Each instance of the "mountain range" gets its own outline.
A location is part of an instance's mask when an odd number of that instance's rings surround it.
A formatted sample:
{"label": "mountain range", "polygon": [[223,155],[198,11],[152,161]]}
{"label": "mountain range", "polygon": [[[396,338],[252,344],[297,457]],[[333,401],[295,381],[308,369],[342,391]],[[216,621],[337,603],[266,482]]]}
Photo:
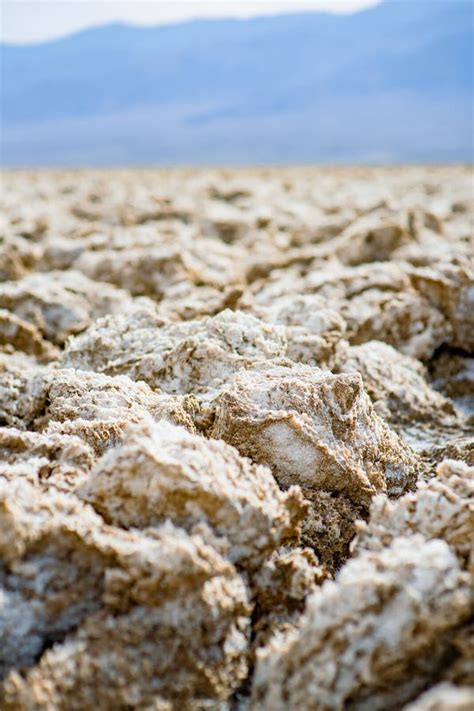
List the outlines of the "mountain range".
{"label": "mountain range", "polygon": [[346,16],[315,12],[240,20],[199,20],[150,28],[115,24],[88,29],[55,41],[30,45],[1,45],[1,162],[7,166],[160,165],[333,163],[468,162],[473,159],[473,77],[472,73],[473,7],[471,0],[387,0],[376,7]]}

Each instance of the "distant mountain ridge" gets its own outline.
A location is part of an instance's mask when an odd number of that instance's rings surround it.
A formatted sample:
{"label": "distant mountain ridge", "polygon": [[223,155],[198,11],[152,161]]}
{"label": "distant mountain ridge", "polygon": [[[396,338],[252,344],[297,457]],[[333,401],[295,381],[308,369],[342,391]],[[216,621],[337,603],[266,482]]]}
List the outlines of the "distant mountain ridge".
{"label": "distant mountain ridge", "polygon": [[354,15],[334,15],[316,12],[239,20],[201,20],[172,25],[142,28],[116,24],[86,30],[53,42],[25,46],[3,45],[1,51],[2,164],[7,165],[71,165],[362,162],[435,162],[472,160],[472,88],[473,7],[470,0],[393,0]]}

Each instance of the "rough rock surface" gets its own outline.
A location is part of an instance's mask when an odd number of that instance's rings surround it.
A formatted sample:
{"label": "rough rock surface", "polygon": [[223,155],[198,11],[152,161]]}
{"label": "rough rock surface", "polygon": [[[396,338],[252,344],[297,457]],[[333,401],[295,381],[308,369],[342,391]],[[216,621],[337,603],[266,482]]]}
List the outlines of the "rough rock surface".
{"label": "rough rock surface", "polygon": [[54,347],[51,343],[44,338],[37,327],[31,323],[19,317],[14,313],[6,309],[0,309],[0,345],[6,353],[22,352],[37,357],[40,362],[47,362],[55,359],[59,357],[59,350]]}
{"label": "rough rock surface", "polygon": [[82,331],[101,315],[119,310],[130,301],[130,297],[125,291],[121,291],[106,284],[99,284],[89,279],[79,272],[64,272],[58,271],[45,274],[31,274],[18,281],[0,284],[0,308],[7,309],[20,318],[33,324],[45,338],[57,344],[63,344],[69,335]]}
{"label": "rough rock surface", "polygon": [[277,366],[269,367],[265,365],[258,369],[254,368],[237,373],[218,398],[218,407],[211,435],[233,444],[243,454],[271,466],[281,485],[299,484],[307,488],[343,494],[356,503],[367,504],[376,492],[387,491],[392,495],[400,494],[416,479],[413,459],[403,448],[397,437],[376,414],[363,387],[359,373],[337,375],[304,365]]}
{"label": "rough rock surface", "polygon": [[446,541],[456,555],[462,568],[474,570],[474,469],[459,461],[445,460],[437,468],[437,475],[428,482],[420,482],[417,491],[407,494],[396,501],[389,501],[385,496],[375,497],[372,503],[369,523],[361,526],[355,545],[355,551],[364,550],[381,550],[398,537],[407,537],[418,533],[429,539],[441,539]]}
{"label": "rough rock surface", "polygon": [[430,423],[456,417],[456,412],[451,401],[434,390],[428,383],[426,370],[418,360],[402,354],[391,346],[379,341],[370,341],[362,345],[349,347],[341,358],[338,368],[339,372],[358,373],[362,375],[364,386],[373,403],[378,414],[393,425],[402,425],[415,422]]}
{"label": "rough rock surface", "polygon": [[197,393],[208,394],[219,388],[232,374],[258,360],[273,359],[286,354],[287,341],[283,327],[270,326],[250,315],[226,310],[214,317],[177,323],[168,324],[152,310],[134,311],[126,314],[97,321],[85,334],[70,341],[65,351],[63,362],[65,366],[106,373],[112,375],[125,374],[171,393]]}
{"label": "rough rock surface", "polygon": [[138,422],[150,416],[157,420],[167,419],[192,431],[194,427],[191,415],[197,405],[191,396],[175,396],[152,391],[146,383],[133,381],[126,376],[111,377],[101,374],[70,369],[57,369],[49,372],[43,379],[47,400],[47,407],[41,421],[47,426],[47,432],[58,432],[78,435],[91,445],[98,454],[120,443],[125,427],[132,422]]}
{"label": "rough rock surface", "polygon": [[[387,344],[377,341],[370,341],[362,345],[342,349],[336,370],[340,372],[361,373],[364,386],[374,405],[377,412],[421,457],[433,463],[452,456],[452,451],[461,450],[453,456],[469,462],[469,442],[474,443],[474,424],[466,414],[462,405],[443,395],[430,384],[428,370],[417,360],[401,353]],[[463,393],[467,392],[468,388],[463,388]]]}
{"label": "rough rock surface", "polygon": [[284,711],[379,711],[466,711],[473,706],[472,558],[474,437],[474,263],[472,173],[467,166],[436,167],[71,171],[7,171],[1,196],[0,237],[0,708],[9,711]]}
{"label": "rough rock surface", "polygon": [[327,582],[308,599],[306,612],[297,629],[275,639],[258,654],[251,708],[288,709],[336,709],[350,703],[351,708],[366,709],[394,708],[422,688],[442,662],[448,633],[468,618],[470,605],[468,581],[446,543],[439,541],[426,542],[421,536],[412,541],[401,538],[380,552],[363,554],[345,565],[335,582]]}
{"label": "rough rock surface", "polygon": [[262,366],[237,373],[217,399],[217,412],[210,434],[235,446],[242,454],[271,467],[276,478],[282,487],[299,484],[311,505],[303,529],[303,542],[313,547],[321,561],[332,571],[341,565],[348,556],[350,543],[354,535],[356,520],[367,513],[372,496],[379,492],[387,492],[394,497],[415,484],[418,461],[375,412],[362,386],[359,373],[338,375],[300,364],[290,366]]}
{"label": "rough rock surface", "polygon": [[57,434],[46,434],[26,431],[4,427],[0,429],[0,477],[11,480],[23,478],[42,489],[54,488],[72,492],[85,477],[93,465],[94,461],[94,454],[90,447],[76,436]]}
{"label": "rough rock surface", "polygon": [[205,539],[208,535],[233,563],[255,565],[287,539],[298,539],[300,521],[307,510],[300,491],[296,487],[284,493],[280,491],[269,469],[252,463],[239,455],[237,451],[223,442],[208,440],[165,422],[156,424],[150,421],[129,428],[123,444],[108,452],[97,464],[78,494],[91,503],[108,522],[128,528],[156,526],[168,519],[190,532],[198,530]]}
{"label": "rough rock surface", "polygon": [[467,419],[474,425],[474,408],[474,357],[470,356],[463,352],[446,348],[441,350],[429,365],[434,388],[451,399],[461,413],[465,414]]}
{"label": "rough rock surface", "polygon": [[39,495],[31,486],[21,482],[0,482],[0,519],[3,535],[0,546],[3,563],[1,578],[2,615],[0,665],[6,674],[1,690],[2,708],[84,709],[96,704],[105,709],[121,708],[130,705],[141,709],[157,701],[204,702],[226,697],[245,676],[250,608],[246,586],[231,564],[197,536],[191,536],[169,523],[147,535],[107,526],[99,516],[76,499],[59,494]]}
{"label": "rough rock surface", "polygon": [[36,419],[44,412],[46,405],[46,396],[43,379],[46,369],[38,364],[31,358],[22,353],[4,354],[0,352],[0,426],[13,426],[23,428],[33,427]]}
{"label": "rough rock surface", "polygon": [[345,336],[346,324],[338,311],[328,307],[326,300],[319,296],[311,294],[305,295],[290,295],[272,300],[270,305],[259,305],[255,302],[250,308],[251,312],[257,315],[265,322],[285,326],[288,343],[286,353],[291,360],[318,366],[331,368],[336,361],[338,350]]}
{"label": "rough rock surface", "polygon": [[252,577],[252,586],[256,603],[253,615],[253,648],[262,647],[273,635],[293,629],[298,625],[307,599],[328,575],[326,570],[318,564],[318,560],[310,548],[291,548],[287,546],[274,552]]}

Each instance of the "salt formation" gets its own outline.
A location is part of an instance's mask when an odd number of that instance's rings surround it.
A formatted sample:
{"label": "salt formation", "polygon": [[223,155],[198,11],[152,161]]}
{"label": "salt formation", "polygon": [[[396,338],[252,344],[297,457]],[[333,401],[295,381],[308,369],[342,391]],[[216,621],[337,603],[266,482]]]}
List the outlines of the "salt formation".
{"label": "salt formation", "polygon": [[106,313],[120,310],[130,299],[127,293],[103,284],[97,284],[78,272],[70,271],[28,275],[19,281],[3,283],[0,287],[0,308],[7,309],[24,321],[32,323],[45,338],[57,344],[62,344],[69,335],[80,332],[90,325],[94,319]]}
{"label": "salt formation", "polygon": [[170,393],[208,393],[219,388],[235,372],[259,360],[272,359],[286,354],[287,341],[283,327],[269,325],[252,316],[227,310],[211,318],[168,324],[155,313],[147,309],[100,320],[84,334],[70,341],[65,351],[63,363],[67,366],[113,374],[126,374],[135,379],[143,380],[153,387],[159,387]]}
{"label": "salt formation", "polygon": [[428,384],[426,368],[416,359],[399,353],[396,349],[380,341],[370,341],[362,345],[349,347],[341,359],[338,368],[339,372],[358,373],[362,375],[364,385],[379,415],[395,426],[401,426],[417,422],[431,424],[436,421],[449,421],[456,417],[456,412],[451,401],[437,392]]}
{"label": "salt formation", "polygon": [[286,709],[337,709],[349,703],[354,708],[382,709],[399,706],[418,690],[422,690],[427,680],[442,662],[448,632],[467,619],[469,615],[469,589],[466,578],[446,543],[439,541],[426,542],[418,536],[412,541],[401,538],[380,552],[364,554],[346,564],[335,582],[327,582],[308,599],[306,612],[297,630],[275,639],[258,655],[251,708]]}
{"label": "salt formation", "polygon": [[0,251],[0,709],[7,711],[205,711],[352,710],[465,711],[473,706],[472,558],[474,437],[474,280],[471,173],[467,167],[342,169],[284,168],[231,170],[9,171],[2,196]]}
{"label": "salt formation", "polygon": [[433,380],[433,386],[439,391],[453,400],[456,407],[466,418],[471,424],[474,420],[474,358],[468,356],[461,351],[455,351],[445,348],[440,351],[430,365],[431,376]]}
{"label": "salt formation", "polygon": [[327,571],[318,564],[318,560],[310,548],[297,548],[287,545],[274,552],[252,576],[251,583],[256,604],[253,615],[253,648],[257,649],[267,643],[273,635],[294,629],[299,623],[308,597],[321,583],[327,577]]}
{"label": "salt formation", "polygon": [[311,505],[303,530],[303,542],[313,547],[321,560],[332,570],[348,557],[349,544],[355,533],[355,521],[367,512],[372,496],[381,491],[397,496],[415,482],[417,466],[415,455],[409,453],[396,436],[375,413],[358,374],[336,375],[303,365],[269,366],[264,364],[236,374],[217,399],[217,412],[211,432],[213,437],[221,438],[233,445],[243,454],[270,466],[278,482],[284,487],[299,483]]}
{"label": "salt formation", "polygon": [[0,354],[0,422],[4,425],[26,428],[32,426],[36,418],[40,416],[45,407],[45,392],[43,380],[43,374],[47,371],[32,359],[21,352],[9,354]]}
{"label": "salt formation", "polygon": [[34,484],[39,488],[46,489],[53,487],[60,490],[73,491],[78,485],[79,481],[85,478],[88,471],[94,464],[94,455],[89,446],[76,436],[57,434],[45,434],[19,430],[15,428],[3,427],[0,431],[0,450],[2,454],[2,460],[0,464],[0,476],[10,480],[23,479]]}
{"label": "salt formation", "polygon": [[283,486],[298,484],[311,489],[339,492],[355,502],[367,504],[374,493],[387,490],[392,495],[399,494],[415,480],[413,458],[403,448],[397,437],[377,416],[363,388],[361,377],[357,374],[336,375],[303,365],[279,366],[271,367],[265,365],[237,373],[220,396],[212,436],[223,439],[237,447],[241,453],[271,466],[277,479]]}
{"label": "salt formation", "polygon": [[224,551],[232,562],[254,566],[286,540],[298,538],[298,525],[307,510],[299,489],[294,488],[285,493],[280,491],[270,471],[243,458],[231,447],[222,442],[210,441],[167,423],[145,422],[130,428],[122,445],[108,452],[98,463],[79,493],[103,515],[106,521],[122,526],[144,528],[158,525],[168,519],[190,532],[199,531],[204,538],[211,534],[211,540]]}
{"label": "salt formation", "polygon": [[316,295],[289,295],[273,299],[271,304],[263,305],[251,302],[250,308],[252,312],[268,323],[286,326],[287,347],[286,354],[293,361],[332,368],[337,358],[338,348],[345,334],[346,324],[337,311],[328,307],[326,302],[323,298]]}
{"label": "salt formation", "polygon": [[6,309],[0,309],[0,345],[4,348],[6,352],[14,353],[15,351],[22,352],[37,357],[40,362],[47,362],[59,357],[59,350],[54,347],[50,342],[46,340],[34,325],[20,318]]}
{"label": "salt formation", "polygon": [[[361,373],[364,385],[378,413],[401,437],[404,441],[415,449],[420,456],[434,464],[447,456],[472,461],[468,443],[473,443],[471,425],[459,403],[442,395],[429,382],[429,374],[425,366],[417,360],[398,352],[396,349],[380,341],[370,341],[359,346],[351,346],[343,351],[336,367],[337,372]],[[431,476],[430,468],[427,476]]]}
{"label": "salt formation", "polygon": [[456,555],[462,568],[474,570],[472,558],[474,554],[473,548],[474,520],[474,467],[469,467],[462,462],[446,460],[437,467],[437,475],[428,482],[421,482],[416,492],[407,494],[393,503],[382,496],[374,498],[371,508],[370,522],[361,527],[356,541],[355,550],[380,550],[389,545],[394,538],[405,537],[419,533],[426,538],[445,540]]}
{"label": "salt formation", "polygon": [[474,703],[474,691],[468,687],[456,687],[448,683],[441,683],[423,694],[414,702],[405,707],[406,711],[444,711],[447,709],[454,711],[470,711]]}
{"label": "salt formation", "polygon": [[146,383],[133,381],[126,376],[109,377],[101,374],[70,369],[54,369],[43,377],[43,386],[47,401],[47,406],[41,421],[48,424],[47,431],[75,434],[84,439],[99,454],[120,442],[125,428],[130,422],[138,422],[150,416],[157,420],[166,419],[193,431],[192,413],[196,405],[191,396],[173,396],[153,391]]}
{"label": "salt formation", "polygon": [[130,705],[140,709],[159,702],[204,703],[227,696],[245,676],[250,605],[245,585],[232,566],[198,536],[191,536],[168,524],[148,535],[106,526],[101,518],[74,498],[59,495],[41,495],[25,483],[0,484],[0,521],[3,533],[0,549],[4,563],[1,579],[2,616],[0,666],[6,675],[1,692],[2,708],[84,709],[96,704],[108,709]]}

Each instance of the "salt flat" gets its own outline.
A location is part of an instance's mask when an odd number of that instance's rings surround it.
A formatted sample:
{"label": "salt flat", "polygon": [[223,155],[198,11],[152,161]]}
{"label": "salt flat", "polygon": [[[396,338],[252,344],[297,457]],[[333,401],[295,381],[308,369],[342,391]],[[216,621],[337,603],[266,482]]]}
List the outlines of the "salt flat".
{"label": "salt flat", "polygon": [[10,171],[2,172],[0,267],[0,706],[8,710],[169,709],[469,709],[473,702],[469,667],[472,557],[474,446],[474,267],[472,170],[462,166],[375,168],[309,168]]}

